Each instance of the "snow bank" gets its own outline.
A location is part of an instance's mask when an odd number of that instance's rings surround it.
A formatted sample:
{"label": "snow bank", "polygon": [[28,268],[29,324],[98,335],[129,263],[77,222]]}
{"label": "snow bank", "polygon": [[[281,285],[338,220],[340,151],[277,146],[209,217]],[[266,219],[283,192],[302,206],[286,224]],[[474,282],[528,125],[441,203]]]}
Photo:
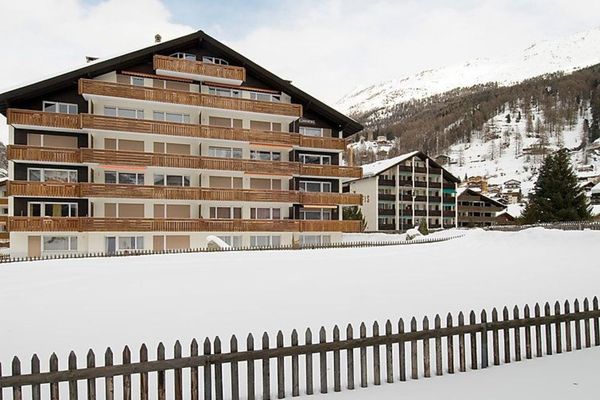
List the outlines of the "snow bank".
{"label": "snow bank", "polygon": [[215,246],[216,248],[223,249],[228,249],[232,247],[224,241],[218,237],[213,235],[209,235],[207,238],[208,245],[209,249],[211,246]]}

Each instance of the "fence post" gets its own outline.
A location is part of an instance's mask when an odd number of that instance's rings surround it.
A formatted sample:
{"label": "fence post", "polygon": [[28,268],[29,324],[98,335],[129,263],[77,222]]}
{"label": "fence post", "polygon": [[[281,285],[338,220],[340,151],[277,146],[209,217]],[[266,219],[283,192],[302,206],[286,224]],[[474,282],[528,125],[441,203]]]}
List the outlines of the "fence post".
{"label": "fence post", "polygon": [[[215,397],[216,400],[223,400],[223,370],[222,363],[218,362],[214,362]],[[212,352],[216,355],[221,354],[221,342],[218,336],[214,340],[213,345],[214,351]]]}
{"label": "fence post", "polygon": [[[354,390],[354,348],[348,348],[346,352],[347,356],[347,388],[350,390]],[[353,340],[353,329],[351,324],[348,323],[346,331],[346,340]]]}
{"label": "fence post", "polygon": [[[157,371],[157,390],[158,400],[166,400],[166,388],[165,375],[165,371]],[[165,348],[162,342],[157,346],[157,360],[165,360]]]}
{"label": "fence post", "polygon": [[[454,374],[454,346],[453,335],[449,334],[446,338],[447,342],[447,366],[449,374]],[[453,326],[452,314],[448,312],[446,320],[446,328],[452,328]]]}
{"label": "fence post", "polygon": [[[437,333],[434,341],[435,343],[436,372],[436,376],[440,376],[443,375],[442,356],[442,337]],[[438,313],[434,320],[434,327],[437,332],[441,329],[441,319]]]}
{"label": "fence post", "polygon": [[[255,364],[254,360],[249,359],[247,362],[247,396],[248,400],[255,400]],[[254,349],[254,339],[252,334],[247,335],[246,348],[248,352],[252,352]]]}
{"label": "fence post", "polygon": [[[401,339],[398,344],[399,350],[399,377],[400,381],[406,381],[406,363],[405,346],[405,342]],[[401,317],[398,322],[398,333],[403,336],[404,332],[404,322]]]}
{"label": "fence post", "polygon": [[[562,353],[562,339],[561,324],[558,320],[555,324],[556,346],[556,353],[558,354]],[[560,304],[557,300],[555,303],[554,311],[554,315],[559,316],[561,312],[560,309]]]}
{"label": "fence post", "polygon": [[[313,395],[313,352],[308,352],[305,356],[306,378],[306,395]],[[312,345],[312,333],[310,329],[311,328],[307,328],[305,335],[305,345]]]}
{"label": "fence post", "polygon": [[[12,376],[17,376],[21,375],[21,364],[19,359],[15,356],[12,361]],[[21,386],[13,386],[13,400],[21,400],[22,398],[22,390]]]}
{"label": "fence post", "polygon": [[[531,360],[532,356],[531,335],[531,325],[528,324],[525,328],[525,346],[526,358]],[[529,320],[530,316],[530,310],[529,305],[525,305],[524,310],[524,318]]]}
{"label": "fence post", "polygon": [[[277,378],[278,398],[280,399],[285,398],[285,391],[284,360],[284,356],[277,356]],[[276,344],[277,348],[284,348],[284,343],[283,334],[281,330],[277,332],[276,340]]]}
{"label": "fence post", "polygon": [[[380,351],[380,345],[376,344],[377,345],[373,345],[373,365],[374,385],[381,385],[381,374]],[[372,333],[374,338],[379,337],[379,325],[376,320],[373,324]]]}
{"label": "fence post", "polygon": [[[198,383],[199,378],[198,367],[191,367],[190,370],[190,396],[191,400],[199,400],[199,381]],[[195,357],[199,356],[199,348],[197,340],[194,338],[190,345],[190,356]]]}
{"label": "fence post", "polygon": [[[174,371],[174,390],[175,400],[182,400],[183,394],[183,390],[182,369],[177,367]],[[174,359],[178,359],[182,357],[182,348],[181,344],[179,340],[176,340],[174,347]]]}
{"label": "fence post", "polygon": [[[516,325],[513,330],[514,335],[515,351],[515,361],[519,362],[520,360],[521,362],[521,343],[520,328]],[[519,320],[520,318],[519,312],[519,308],[515,305],[513,309],[513,320]]]}
{"label": "fence post", "polygon": [[[546,350],[547,355],[552,355],[553,350],[552,349],[552,342],[551,327],[551,323],[548,321],[545,325],[546,348]],[[550,310],[550,306],[548,302],[546,302],[544,308],[544,313],[547,318],[551,315]]]}
{"label": "fence post", "polygon": [[[367,351],[365,346],[360,346],[360,369],[361,383],[361,387],[368,387],[367,378]],[[360,326],[359,331],[360,337],[361,339],[366,338],[366,326],[363,321]]]}
{"label": "fence post", "polygon": [[[95,400],[96,398],[96,378],[89,378],[87,381],[87,390],[88,400]],[[87,368],[95,368],[95,355],[92,349],[89,349],[89,350],[87,354]]]}
{"label": "fence post", "polygon": [[[37,355],[38,354],[34,354],[31,360],[31,373],[34,374],[39,374],[40,372],[40,361]],[[32,385],[32,400],[40,400],[41,398],[41,392],[39,383],[34,385]],[[1,393],[2,389],[0,389]],[[1,396],[0,394],[0,398],[1,400]]]}
{"label": "fence post", "polygon": [[[147,371],[140,374],[140,400],[148,400],[149,392],[148,375]],[[139,359],[141,363],[148,362],[148,350],[146,345],[142,344],[140,348],[139,355]]]}
{"label": "fence post", "polygon": [[[392,344],[388,342],[386,345],[386,373],[387,377],[386,382],[389,383],[394,383],[393,364],[393,351]],[[392,334],[392,325],[390,320],[387,320],[385,327],[385,334],[389,341],[389,338]]]}
{"label": "fence post", "polygon": [[[503,330],[504,350],[504,362],[506,363],[510,363],[511,361],[510,346],[510,332],[509,328],[505,327]],[[504,322],[508,322],[510,320],[508,308],[505,306],[503,309],[503,320]]]}
{"label": "fence post", "polygon": [[[475,370],[478,369],[477,345],[476,341],[477,337],[477,333],[473,330],[470,334],[471,359],[471,369]],[[474,312],[472,309],[469,316],[469,322],[471,326],[476,325],[476,317]]]}
{"label": "fence post", "polygon": [[[239,370],[237,361],[232,361],[230,366],[231,376],[231,394],[232,400],[239,400]],[[233,354],[238,352],[238,344],[237,339],[235,335],[233,335],[230,340],[230,352]]]}
{"label": "fence post", "polygon": [[[334,392],[341,392],[341,375],[340,354],[340,350],[336,348],[333,352],[334,364]],[[333,330],[333,342],[340,342],[340,332],[339,328],[336,324]]]}
{"label": "fence post", "polygon": [[[466,357],[465,334],[461,332],[459,335],[459,372],[466,372]],[[463,328],[464,324],[464,315],[462,311],[458,314],[458,326]]]}
{"label": "fence post", "polygon": [[[571,321],[566,319],[565,326],[566,350],[568,352],[572,351],[572,347],[571,328]],[[564,307],[564,311],[566,315],[570,314],[570,305],[568,301],[569,300],[565,300]]]}
{"label": "fence post", "polygon": [[[131,400],[132,391],[131,390],[131,374],[123,374],[123,400]],[[127,365],[131,363],[131,353],[129,347],[125,345],[122,355],[122,364]]]}
{"label": "fence post", "polygon": [[481,334],[481,368],[483,369],[487,368],[489,364],[488,357],[488,335],[487,318],[487,314],[485,310],[482,310],[480,318],[481,319],[481,323],[483,327]]}
{"label": "fence post", "polygon": [[[203,372],[204,374],[204,400],[212,400],[212,373],[211,369],[212,367],[210,361],[204,364]],[[204,342],[203,347],[203,354],[208,357],[211,353],[211,340],[207,337]]]}
{"label": "fence post", "polygon": [[[430,361],[431,361],[430,352],[430,341],[429,337],[423,338],[423,353],[424,373],[424,377],[428,378],[431,376]],[[425,316],[422,323],[423,331],[429,331],[429,321],[427,316]]]}
{"label": "fence post", "polygon": [[[270,400],[270,359],[266,356],[262,361],[262,368],[263,400]],[[268,334],[264,331],[262,338],[262,349],[265,350],[269,349],[269,339]]]}
{"label": "fence post", "polygon": [[[582,346],[581,337],[581,324],[579,320],[577,319],[576,318],[574,322],[575,326],[575,334],[576,346],[576,350],[580,350]],[[574,313],[577,314],[580,312],[580,306],[579,301],[577,298],[574,302]]]}

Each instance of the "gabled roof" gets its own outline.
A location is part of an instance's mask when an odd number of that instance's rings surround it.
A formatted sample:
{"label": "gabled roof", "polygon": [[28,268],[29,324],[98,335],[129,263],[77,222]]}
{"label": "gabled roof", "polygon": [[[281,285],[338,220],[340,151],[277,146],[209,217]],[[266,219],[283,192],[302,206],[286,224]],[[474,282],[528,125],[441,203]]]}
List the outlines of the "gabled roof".
{"label": "gabled roof", "polygon": [[370,164],[362,165],[361,167],[363,171],[363,178],[369,178],[380,174],[387,170],[412,157],[417,156],[423,159],[429,159],[429,163],[436,168],[442,169],[445,171],[444,175],[454,182],[460,182],[460,180],[445,169],[434,160],[421,151],[414,151],[390,159],[382,160]]}
{"label": "gabled roof", "polygon": [[98,62],[31,84],[20,87],[0,94],[0,113],[5,115],[7,110],[15,99],[31,98],[39,96],[49,91],[58,90],[74,85],[81,78],[92,78],[119,69],[125,69],[142,62],[152,55],[176,51],[182,47],[192,45],[200,41],[204,41],[225,54],[236,65],[242,66],[274,87],[285,92],[303,103],[305,109],[313,111],[324,116],[337,124],[339,129],[343,129],[346,137],[363,129],[362,125],[306,93],[293,85],[288,81],[281,78],[268,71],[202,31],[198,31],[191,34]]}
{"label": "gabled roof", "polygon": [[479,196],[490,202],[496,206],[505,208],[507,206],[506,205],[481,193],[480,191],[477,191],[470,188],[464,187],[458,189],[456,196],[459,197],[463,194],[466,193],[473,196]]}

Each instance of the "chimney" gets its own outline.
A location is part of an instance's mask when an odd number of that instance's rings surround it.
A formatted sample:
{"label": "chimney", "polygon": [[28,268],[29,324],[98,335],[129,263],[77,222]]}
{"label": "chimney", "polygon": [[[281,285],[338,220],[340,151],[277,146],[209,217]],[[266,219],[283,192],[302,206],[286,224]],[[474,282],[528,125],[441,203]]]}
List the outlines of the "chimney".
{"label": "chimney", "polygon": [[155,43],[161,43],[162,38],[160,34],[156,34],[155,37]]}
{"label": "chimney", "polygon": [[98,60],[98,57],[88,56],[84,57],[86,58],[86,63],[88,63]]}

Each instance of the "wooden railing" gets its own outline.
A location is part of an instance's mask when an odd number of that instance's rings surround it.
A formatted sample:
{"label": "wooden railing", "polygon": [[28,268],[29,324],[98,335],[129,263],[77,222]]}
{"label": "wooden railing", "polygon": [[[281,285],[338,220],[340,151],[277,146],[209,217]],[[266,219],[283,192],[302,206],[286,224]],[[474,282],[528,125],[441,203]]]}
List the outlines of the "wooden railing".
{"label": "wooden railing", "polygon": [[[331,329],[321,327],[317,333],[308,328],[304,331],[294,330],[285,335],[280,329],[274,338],[266,332],[257,341],[251,333],[242,342],[234,335],[228,340],[206,338],[200,341],[193,339],[185,351],[180,341],[174,342],[172,357],[167,358],[164,343],[159,343],[154,354],[144,343],[132,357],[132,350],[126,345],[116,362],[111,348],[106,349],[97,366],[95,351],[89,350],[86,355],[78,358],[75,352],[69,353],[67,367],[59,370],[57,354],[50,356],[48,368],[42,367],[38,355],[31,356],[31,367],[26,370],[17,356],[13,358],[10,371],[0,378],[0,388],[12,388],[4,393],[13,400],[21,400],[24,392],[30,393],[33,400],[41,399],[41,385],[53,400],[68,396],[70,400],[103,398],[112,400],[115,392],[122,393],[122,399],[153,399],[152,392],[160,399],[170,398],[250,400],[280,398],[329,393],[394,383],[487,369],[492,365],[496,366],[600,346],[600,314],[598,299],[559,303],[497,309],[490,311],[438,314],[433,318],[409,318],[370,324],[335,326]],[[79,392],[81,380],[86,382],[85,396]],[[361,397],[378,397],[367,391]]]}
{"label": "wooden railing", "polygon": [[177,58],[160,55],[155,55],[153,59],[153,64],[154,70],[164,70],[178,72],[188,74],[206,76],[241,81],[246,81],[246,73],[245,68],[241,67],[208,63],[197,61],[186,60]]}
{"label": "wooden railing", "polygon": [[44,217],[9,217],[9,231],[56,232],[94,232],[98,231],[105,232],[119,231],[138,232],[341,232],[360,232],[360,221],[344,221],[332,220],[322,221],[286,220],[219,220],[197,219],[167,219],[145,218],[114,218],[80,217],[48,218]]}
{"label": "wooden railing", "polygon": [[136,86],[96,80],[79,79],[79,94],[85,94],[160,102],[194,106],[216,108],[278,115],[289,116],[298,118],[302,116],[302,106],[298,104],[269,102],[246,99],[212,95],[183,91]]}
{"label": "wooden railing", "polygon": [[8,198],[6,197],[0,197],[0,206],[4,206],[8,205]]}
{"label": "wooden railing", "polygon": [[7,116],[7,123],[13,125],[39,126],[66,129],[81,129],[81,114],[77,114],[55,113],[31,110],[15,109],[8,109]]}
{"label": "wooden railing", "polygon": [[335,193],[319,193],[279,190],[233,189],[163,186],[85,183],[13,181],[8,181],[8,194],[13,196],[66,197],[97,197],[120,198],[152,199],[191,200],[277,202],[316,205],[360,205],[362,201],[361,194]]}
{"label": "wooden railing", "polygon": [[311,175],[316,176],[361,178],[362,169],[358,167],[350,167],[331,165],[318,165],[302,164],[295,162],[283,162],[196,156],[109,150],[82,148],[84,149],[70,149],[48,148],[17,145],[9,145],[8,150],[8,159],[16,160],[76,163],[97,163],[115,165],[125,165],[150,166],[231,171],[242,171],[247,173],[291,176],[296,175]]}

